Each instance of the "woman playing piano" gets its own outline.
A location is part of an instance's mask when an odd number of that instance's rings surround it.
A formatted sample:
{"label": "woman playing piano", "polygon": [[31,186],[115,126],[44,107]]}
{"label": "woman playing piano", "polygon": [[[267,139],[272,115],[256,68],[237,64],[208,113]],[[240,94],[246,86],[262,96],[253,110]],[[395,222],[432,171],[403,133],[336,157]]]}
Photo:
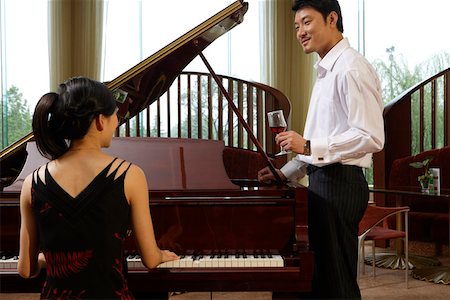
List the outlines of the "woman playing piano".
{"label": "woman playing piano", "polygon": [[139,167],[123,160],[105,154],[101,149],[109,146],[118,123],[116,105],[111,92],[102,83],[78,76],[60,84],[59,93],[46,93],[37,104],[33,118],[33,132],[39,151],[51,161],[28,176],[23,185],[20,201],[21,216],[20,245],[18,271],[21,276],[27,278],[37,276],[42,266],[46,266],[46,280],[40,297],[45,298],[133,299],[125,278],[123,246],[128,226],[131,222],[143,264],[151,269],[163,262],[178,259],[176,254],[167,250],[160,250],[156,242],[148,202],[148,190],[145,175]]}

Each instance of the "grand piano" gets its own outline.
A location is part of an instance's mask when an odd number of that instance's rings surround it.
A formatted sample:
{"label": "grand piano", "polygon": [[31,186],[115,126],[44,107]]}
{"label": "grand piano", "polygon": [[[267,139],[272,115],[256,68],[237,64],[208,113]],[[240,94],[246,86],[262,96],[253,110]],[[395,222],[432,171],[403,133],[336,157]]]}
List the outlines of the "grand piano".
{"label": "grand piano", "polygon": [[[287,185],[280,182],[272,185],[260,185],[255,179],[257,170],[265,166],[273,168],[281,163],[264,150],[259,139],[253,133],[253,127],[242,115],[243,108],[234,106],[232,96],[222,83],[222,77],[215,74],[202,51],[217,38],[242,22],[249,5],[242,1],[236,1],[184,35],[107,84],[112,91],[120,91],[118,99],[120,122],[124,126],[165,93],[191,60],[198,56],[203,60],[223,97],[245,131],[254,150],[226,146],[221,139],[150,137],[121,137],[118,130],[111,147],[104,151],[139,165],[146,173],[149,189],[150,203],[157,242],[161,249],[170,249],[183,257],[180,261],[149,270],[141,266],[131,230],[125,249],[127,260],[129,286],[137,298],[167,298],[169,292],[204,291],[272,291],[273,298],[297,298],[307,295],[311,289],[314,259],[308,243],[307,212],[307,189],[300,185]],[[21,185],[25,176],[46,161],[37,150],[31,133],[0,153],[2,189],[0,193],[1,240],[0,247],[0,293],[39,292],[45,277],[45,270],[36,279],[21,279],[15,268],[18,254],[20,221],[19,198]],[[266,104],[262,114],[269,110],[282,109],[288,112],[290,102],[279,99]],[[273,94],[281,94],[274,89],[266,87]]]}

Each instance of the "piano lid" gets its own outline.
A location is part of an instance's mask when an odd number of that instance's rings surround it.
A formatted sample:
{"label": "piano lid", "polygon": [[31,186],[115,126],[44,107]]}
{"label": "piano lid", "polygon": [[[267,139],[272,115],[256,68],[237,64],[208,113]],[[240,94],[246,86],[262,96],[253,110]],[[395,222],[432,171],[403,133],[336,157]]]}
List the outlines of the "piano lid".
{"label": "piano lid", "polygon": [[[176,78],[193,59],[216,39],[242,22],[244,14],[248,11],[248,4],[242,0],[238,0],[233,3],[191,30],[116,78],[109,82],[105,83],[111,90],[116,91],[115,95],[118,102],[120,122],[122,124],[125,120],[133,117],[160,97],[170,86]],[[22,138],[11,146],[4,149],[0,152],[0,161],[2,161],[17,151],[24,148],[26,143],[33,138],[33,134],[31,133]]]}
{"label": "piano lid", "polygon": [[[131,118],[147,107],[165,93],[171,85],[175,79],[193,59],[216,39],[243,21],[243,17],[248,8],[248,3],[241,1],[235,1],[235,2],[191,30],[115,79],[105,84],[112,90],[116,91],[115,95],[118,102],[120,122],[121,124],[127,119]],[[117,89],[124,92],[117,92]]]}

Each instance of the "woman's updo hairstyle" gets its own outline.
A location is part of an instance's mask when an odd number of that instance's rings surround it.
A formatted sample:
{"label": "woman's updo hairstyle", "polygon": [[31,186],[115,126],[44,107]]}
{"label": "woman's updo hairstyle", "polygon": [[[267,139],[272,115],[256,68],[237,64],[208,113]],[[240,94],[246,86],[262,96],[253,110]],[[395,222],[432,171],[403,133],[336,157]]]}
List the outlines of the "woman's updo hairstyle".
{"label": "woman's updo hairstyle", "polygon": [[41,97],[35,108],[32,125],[34,135],[38,149],[42,155],[50,159],[56,159],[65,153],[68,149],[69,145],[69,141],[79,139],[85,136],[91,124],[95,117],[101,114],[108,116],[112,115],[116,108],[116,104],[111,92],[104,84],[85,77],[75,77],[66,81],[60,85],[58,93],[48,93]]}

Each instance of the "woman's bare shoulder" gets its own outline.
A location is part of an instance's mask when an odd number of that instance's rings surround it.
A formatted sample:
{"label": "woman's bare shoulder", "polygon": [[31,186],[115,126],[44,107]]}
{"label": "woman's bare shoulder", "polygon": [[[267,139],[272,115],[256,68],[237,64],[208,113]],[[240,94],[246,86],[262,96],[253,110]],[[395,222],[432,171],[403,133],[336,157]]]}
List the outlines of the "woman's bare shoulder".
{"label": "woman's bare shoulder", "polygon": [[133,183],[137,183],[136,180],[139,182],[143,180],[145,180],[146,176],[143,170],[140,166],[130,163],[128,164],[130,164],[128,169],[127,176]]}

